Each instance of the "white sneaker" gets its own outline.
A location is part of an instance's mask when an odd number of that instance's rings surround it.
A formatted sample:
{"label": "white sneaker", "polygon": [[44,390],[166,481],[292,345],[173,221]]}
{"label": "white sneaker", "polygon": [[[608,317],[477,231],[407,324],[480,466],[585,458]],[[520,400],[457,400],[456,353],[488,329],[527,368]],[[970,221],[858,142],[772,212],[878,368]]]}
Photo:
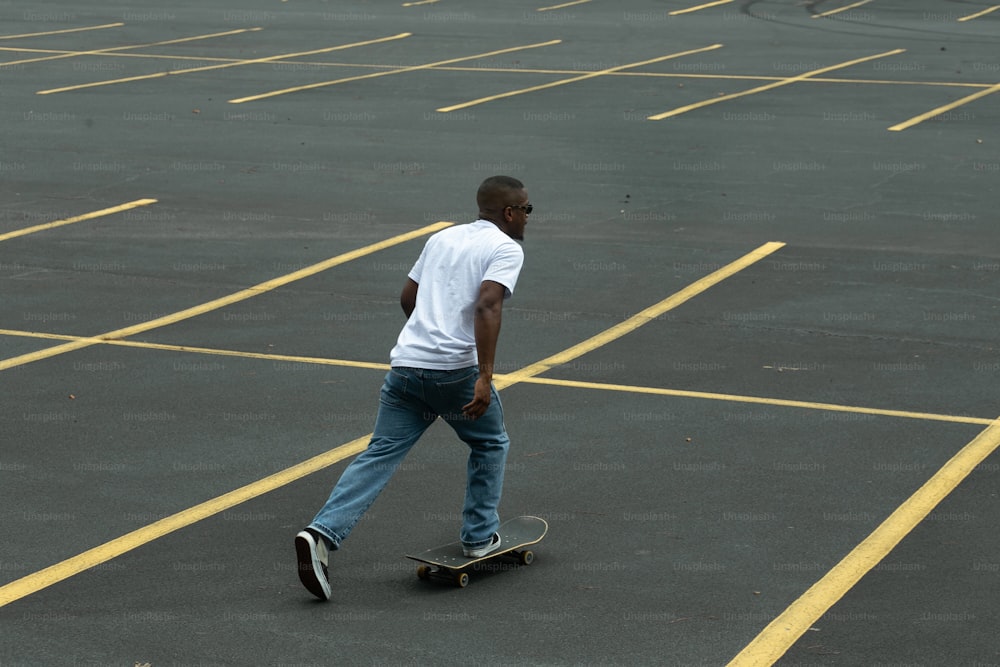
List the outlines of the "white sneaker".
{"label": "white sneaker", "polygon": [[298,564],[298,572],[300,580],[307,590],[317,597],[323,600],[330,600],[332,593],[328,578],[328,550],[325,540],[316,533],[307,528],[296,535],[295,542]]}
{"label": "white sneaker", "polygon": [[483,546],[475,548],[464,547],[463,552],[466,557],[473,558],[477,558],[485,556],[499,548],[501,543],[501,539],[498,533],[494,533],[492,542]]}

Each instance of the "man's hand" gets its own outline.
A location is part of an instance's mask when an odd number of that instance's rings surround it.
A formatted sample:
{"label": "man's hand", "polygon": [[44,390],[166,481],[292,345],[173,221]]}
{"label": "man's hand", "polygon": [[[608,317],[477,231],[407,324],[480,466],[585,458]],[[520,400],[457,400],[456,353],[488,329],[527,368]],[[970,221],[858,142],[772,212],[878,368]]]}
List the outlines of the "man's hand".
{"label": "man's hand", "polygon": [[462,408],[463,414],[472,419],[477,419],[485,413],[491,402],[491,380],[481,375],[477,380],[474,389],[474,396],[473,400]]}

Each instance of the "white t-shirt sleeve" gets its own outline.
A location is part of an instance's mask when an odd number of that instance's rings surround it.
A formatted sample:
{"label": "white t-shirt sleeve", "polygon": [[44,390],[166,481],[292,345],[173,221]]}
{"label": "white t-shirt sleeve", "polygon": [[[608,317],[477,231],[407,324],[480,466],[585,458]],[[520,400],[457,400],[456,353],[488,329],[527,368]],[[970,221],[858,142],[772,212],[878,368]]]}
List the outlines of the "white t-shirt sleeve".
{"label": "white t-shirt sleeve", "polygon": [[524,259],[523,250],[518,244],[511,242],[499,246],[491,257],[483,277],[483,281],[488,280],[496,282],[506,287],[504,298],[509,298],[513,293]]}
{"label": "white t-shirt sleeve", "polygon": [[409,272],[408,277],[419,284],[426,252],[427,245],[426,243],[418,258]]}

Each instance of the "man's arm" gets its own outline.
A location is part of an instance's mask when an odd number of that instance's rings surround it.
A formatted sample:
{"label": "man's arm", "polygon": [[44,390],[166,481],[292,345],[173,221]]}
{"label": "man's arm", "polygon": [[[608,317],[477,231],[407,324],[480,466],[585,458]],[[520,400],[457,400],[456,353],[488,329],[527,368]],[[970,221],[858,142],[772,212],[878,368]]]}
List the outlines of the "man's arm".
{"label": "man's arm", "polygon": [[463,407],[463,413],[474,419],[483,415],[491,402],[491,387],[496,349],[501,323],[502,306],[506,288],[498,282],[487,280],[481,284],[479,296],[475,306],[474,321],[474,329],[479,365],[479,375],[475,387],[473,400]]}
{"label": "man's arm", "polygon": [[407,318],[409,318],[415,307],[418,288],[418,283],[407,277],[407,281],[404,286],[400,296],[400,304]]}

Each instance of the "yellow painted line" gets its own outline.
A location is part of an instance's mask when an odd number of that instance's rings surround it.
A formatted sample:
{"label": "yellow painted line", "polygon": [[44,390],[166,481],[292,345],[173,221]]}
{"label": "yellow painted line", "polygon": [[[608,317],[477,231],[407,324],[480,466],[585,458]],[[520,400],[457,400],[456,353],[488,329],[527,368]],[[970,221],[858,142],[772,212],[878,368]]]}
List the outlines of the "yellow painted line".
{"label": "yellow painted line", "polygon": [[815,19],[834,15],[867,4],[873,0],[862,0],[857,2],[838,8],[817,14],[813,14],[811,18]]}
{"label": "yellow painted line", "polygon": [[247,352],[230,350],[179,345],[159,344],[125,340],[104,341],[111,345],[179,352],[275,361],[358,368],[386,371],[390,369],[389,364],[327,358]]}
{"label": "yellow painted line", "polygon": [[421,65],[399,68],[391,70],[350,77],[329,81],[310,84],[229,100],[233,104],[238,104],[306,90],[314,89],[349,82],[429,69],[439,66],[479,58],[483,58],[508,53],[547,46],[561,43],[561,40],[552,40],[550,41],[509,48]]}
{"label": "yellow painted line", "polygon": [[30,33],[14,35],[6,35],[0,36],[0,40],[17,39],[52,35],[72,33],[104,29],[124,26],[124,23],[120,22],[91,26],[57,30],[42,32]]}
{"label": "yellow painted line", "polygon": [[[787,76],[717,74],[672,72],[644,72],[616,71],[603,74],[610,77],[641,78],[665,78],[746,81],[785,81]],[[830,83],[887,85],[971,88],[988,88],[995,84],[952,81],[919,81],[824,77],[809,77],[803,83]],[[435,70],[461,72],[491,72],[495,73],[571,75],[590,73],[579,70],[522,68],[442,66],[431,68]],[[388,69],[396,67],[392,65],[328,62],[300,61],[300,64],[321,67],[342,67]],[[124,57],[142,57],[142,54],[118,54]],[[168,58],[172,56],[154,56]]]}
{"label": "yellow painted line", "polygon": [[836,78],[812,77],[805,80],[808,83],[836,83],[859,84],[882,85],[908,85],[938,87],[956,87],[979,88],[989,88],[992,84],[968,82],[945,82],[923,81],[887,80],[855,79],[845,78]]}
{"label": "yellow painted line", "polygon": [[923,114],[921,114],[901,123],[892,126],[887,129],[890,131],[901,131],[963,105],[996,92],[1000,91],[1000,84],[995,84],[983,90],[973,93],[954,102],[941,106]]}
{"label": "yellow painted line", "polygon": [[875,566],[981,463],[1000,446],[1000,418],[964,447],[833,568],[762,630],[760,634],[729,663],[729,667],[747,667],[773,664],[834,604],[839,600],[868,572]]}
{"label": "yellow painted line", "polygon": [[[206,62],[239,62],[244,59],[206,56],[192,56],[165,54],[149,54],[120,52],[101,53],[100,55],[116,58],[140,58],[201,61]],[[36,53],[41,54],[54,54],[70,56],[79,55],[87,53],[74,50],[62,49],[15,47],[0,46],[0,52]]]}
{"label": "yellow painted line", "polygon": [[0,336],[7,336],[68,341],[85,341],[89,344],[96,344],[196,354],[309,364],[381,370],[390,370],[389,364],[318,357],[249,352],[216,348],[209,348],[185,345],[163,344],[129,340],[106,340],[101,338],[7,329],[0,329]]}
{"label": "yellow painted line", "polygon": [[996,5],[988,8],[979,12],[966,16],[956,19],[960,22],[963,22],[975,19],[988,14],[999,9],[1000,9],[1000,5]]}
{"label": "yellow painted line", "polygon": [[[570,380],[540,377],[524,377],[519,379],[511,378],[510,383],[523,382],[543,385],[605,391],[667,396],[705,400],[754,404],[812,410],[978,425],[988,425],[993,423],[994,419],[867,407],[774,398],[629,385]],[[96,340],[98,344],[216,356],[222,356],[284,362],[358,368],[385,371],[390,368],[389,364],[318,357],[248,352],[233,350],[126,340]],[[84,340],[95,341],[91,338],[69,335],[6,329],[0,329],[0,335],[68,341]],[[496,374],[495,381],[502,385],[507,381],[507,374]]]}
{"label": "yellow painted line", "polygon": [[116,206],[68,218],[45,223],[22,229],[0,234],[0,242],[54,228],[105,216],[156,203],[157,199],[141,199]]}
{"label": "yellow painted line", "polygon": [[757,87],[738,93],[721,96],[647,117],[650,120],[660,120],[719,103],[773,89],[805,80],[823,73],[848,67],[865,62],[905,52],[905,49],[897,49],[865,57],[810,71],[772,83]]}
{"label": "yellow painted line", "polygon": [[710,46],[667,55],[644,61],[622,65],[597,71],[589,72],[582,75],[534,86],[485,97],[454,105],[435,109],[439,112],[445,113],[505,98],[555,87],[589,79],[626,69],[642,66],[662,61],[721,48],[723,44],[715,44]]}
{"label": "yellow painted line", "polygon": [[143,75],[101,81],[37,91],[36,94],[43,95],[117,84],[213,70],[263,63],[273,62],[293,58],[330,52],[396,40],[411,36],[411,33],[401,33],[396,35],[386,37],[296,53],[291,53],[226,63],[190,68],[164,71]]}
{"label": "yellow painted line", "polygon": [[46,333],[47,332],[38,332],[7,329],[0,329],[0,335],[14,336],[19,337],[36,338],[58,340],[77,340],[84,337],[70,335]]}
{"label": "yellow painted line", "polygon": [[964,424],[985,425],[993,424],[994,420],[990,419],[953,415],[851,406],[846,405],[751,396],[627,385],[600,383],[535,377],[520,380],[528,383],[596,390],[658,395],[728,402],[744,403],[813,410],[891,417]]}
{"label": "yellow painted line", "polygon": [[[32,594],[165,535],[280,487],[364,450],[371,437],[371,432],[314,458],[161,520],[8,584],[0,588],[0,607]],[[664,301],[628,320],[630,326],[623,328],[619,325],[608,330],[614,334],[606,336],[599,335],[549,359],[575,357],[594,348],[593,342],[603,340],[605,344],[650,321],[648,317],[639,318],[642,313],[651,313],[663,307]],[[710,275],[716,277],[711,284],[737,272],[782,247],[783,243],[769,243]],[[508,387],[550,367],[543,361],[504,377],[502,387]],[[702,279],[694,284],[702,286],[689,294],[686,289],[676,294],[686,296],[676,303],[681,303],[707,288]],[[437,223],[446,227],[452,223]],[[501,383],[495,382],[500,389]]]}
{"label": "yellow painted line", "polygon": [[715,0],[715,1],[679,10],[673,10],[667,14],[672,16],[696,12],[705,9],[717,6],[731,3],[734,0]]}
{"label": "yellow painted line", "polygon": [[[785,81],[788,77],[772,75],[746,75],[674,72],[643,72],[617,71],[604,74],[611,77],[671,78],[701,80],[764,81]],[[809,83],[831,83],[971,88],[990,88],[993,84],[962,81],[927,81],[839,78],[832,77],[810,77],[802,82]],[[588,73],[580,70],[528,68],[437,66],[428,69],[459,72],[487,72],[521,74],[531,74],[574,75]],[[100,54],[112,58],[151,59],[229,63],[238,64],[252,61],[245,59],[223,57],[116,52]],[[308,61],[296,61],[302,65],[336,68],[364,68],[386,70],[396,70],[398,65],[366,63]],[[77,55],[81,52],[59,49],[0,47],[0,52],[36,53]],[[21,60],[7,63],[0,62],[0,66],[20,64]]]}
{"label": "yellow painted line", "polygon": [[0,608],[29,595],[103,563],[161,537],[295,481],[363,451],[367,446],[370,436],[364,436],[274,474],[169,516],[65,560],[0,587]]}
{"label": "yellow painted line", "polygon": [[539,12],[550,11],[560,9],[572,6],[586,3],[592,0],[573,0],[571,1],[556,5],[545,7],[538,8],[535,10]]}
{"label": "yellow painted line", "polygon": [[396,236],[334,257],[232,294],[168,315],[92,337],[82,338],[49,348],[0,361],[0,371],[30,363],[105,342],[116,340],[176,323],[256,296],[372,253],[434,232],[449,226],[451,222],[439,222],[413,231]]}
{"label": "yellow painted line", "polygon": [[706,290],[782,248],[786,244],[779,242],[771,242],[761,246],[740,258],[708,275],[654,305],[647,308],[599,334],[563,351],[505,376],[496,381],[498,388],[509,386],[526,378],[535,376],[545,372],[554,367],[568,362],[609,343],[631,332],[702,293]]}
{"label": "yellow painted line", "polygon": [[[605,76],[613,77],[693,79],[697,80],[768,81],[782,82],[788,80],[786,76],[717,74],[670,72],[641,72],[618,71],[605,73]],[[995,84],[956,81],[948,82],[842,78],[830,77],[811,77],[803,80],[804,83],[831,83],[943,87],[972,88],[988,88]],[[563,74],[570,75],[584,73],[579,70],[518,68],[447,67],[433,68],[442,71],[511,73],[524,74]],[[371,65],[340,63],[310,63],[302,64],[347,67],[389,67],[382,65]],[[138,54],[129,54],[130,57]]]}
{"label": "yellow painted line", "polygon": [[[751,75],[669,72],[642,72],[618,71],[605,74],[611,77],[666,78],[745,81],[784,81],[788,77],[773,75]],[[811,77],[803,81],[807,83],[833,83],[972,88],[989,88],[994,84],[959,81],[920,81],[824,77]],[[435,70],[461,72],[488,72],[522,74],[574,75],[588,73],[580,70],[531,68],[448,66],[431,67]],[[250,62],[246,59],[221,57],[117,52],[102,55],[115,58],[182,60],[205,62],[234,63]],[[398,65],[370,63],[311,61],[297,61],[298,64],[320,67],[341,68],[364,68],[386,70],[398,69]],[[74,55],[79,52],[66,50],[4,47],[0,46],[0,51]],[[0,67],[9,64],[0,62]]]}
{"label": "yellow painted line", "polygon": [[48,56],[2,63],[5,66],[16,65],[70,58],[78,56],[101,55],[112,55],[118,52],[133,49],[182,43],[263,30],[263,28],[256,27],[254,28],[239,29],[222,32],[148,43],[85,51],[70,51]]}

